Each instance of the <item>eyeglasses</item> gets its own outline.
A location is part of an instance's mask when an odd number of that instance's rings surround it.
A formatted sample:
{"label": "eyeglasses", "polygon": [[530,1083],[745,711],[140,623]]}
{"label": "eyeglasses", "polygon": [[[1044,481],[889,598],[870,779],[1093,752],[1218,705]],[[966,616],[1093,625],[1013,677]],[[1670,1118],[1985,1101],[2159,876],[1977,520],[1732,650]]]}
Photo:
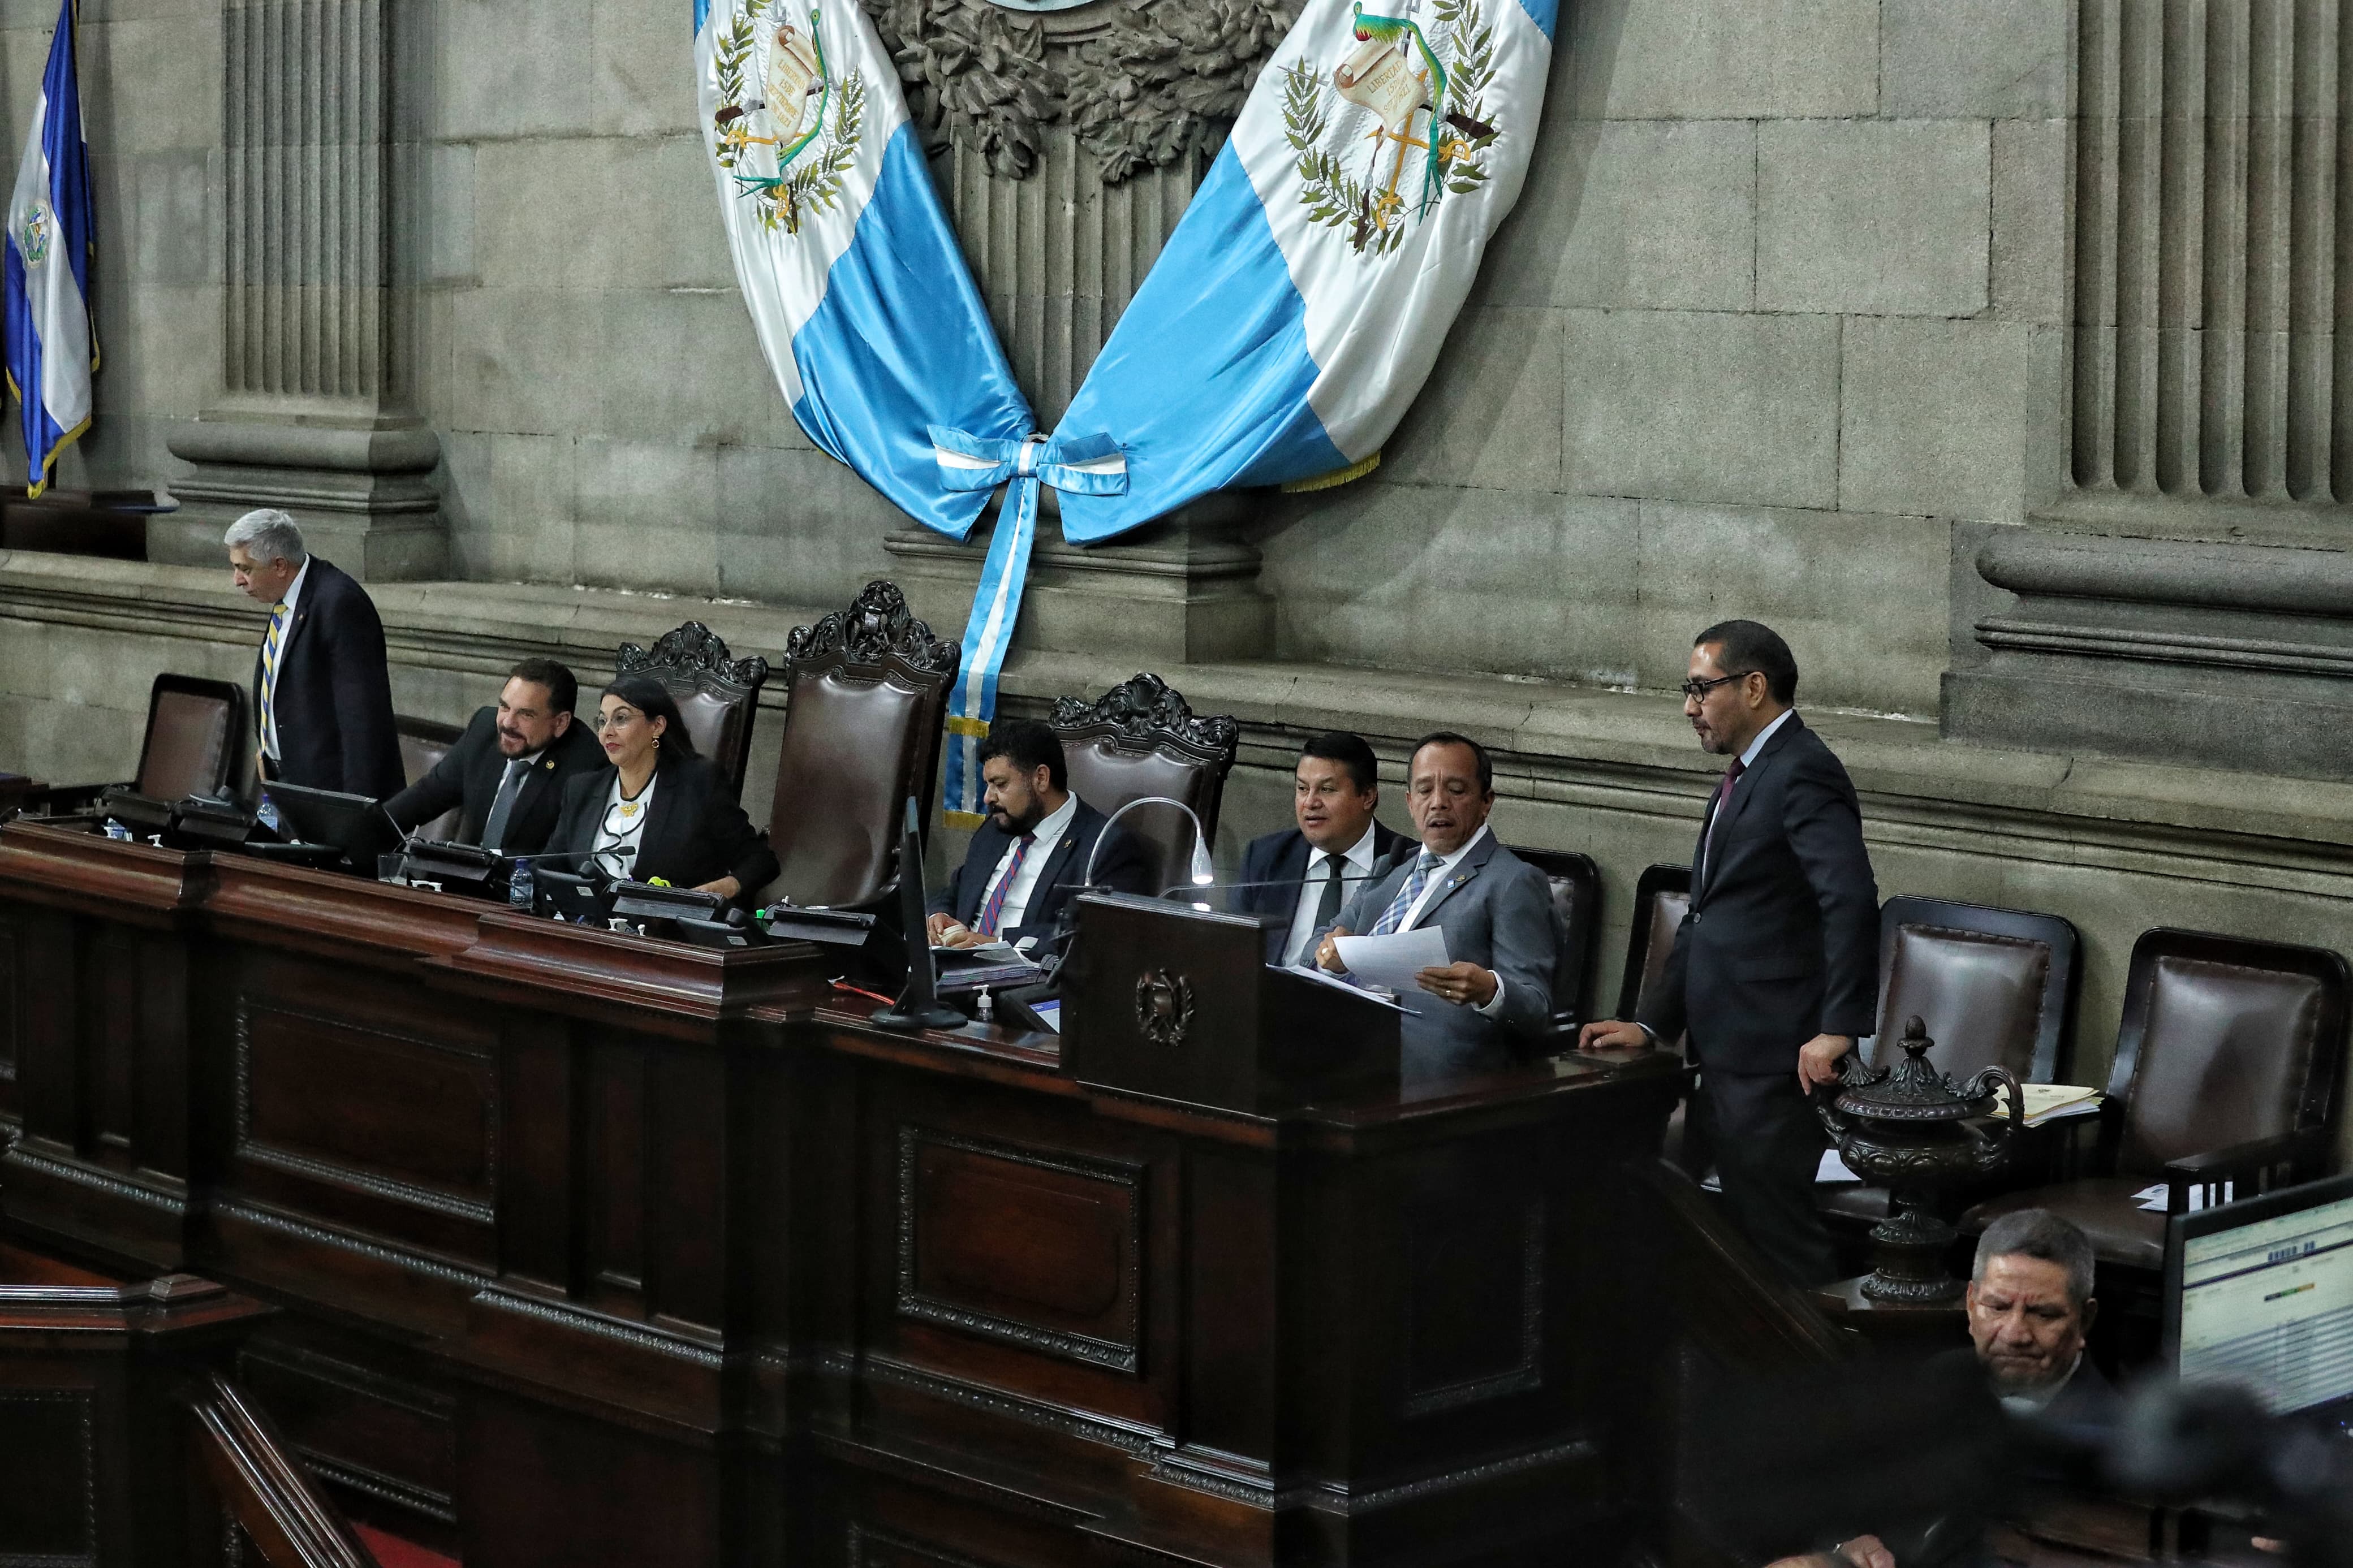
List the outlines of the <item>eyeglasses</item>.
{"label": "eyeglasses", "polygon": [[1710,679],[1688,679],[1680,686],[1681,693],[1688,700],[1704,700],[1708,692],[1717,688],[1744,679],[1747,670]]}

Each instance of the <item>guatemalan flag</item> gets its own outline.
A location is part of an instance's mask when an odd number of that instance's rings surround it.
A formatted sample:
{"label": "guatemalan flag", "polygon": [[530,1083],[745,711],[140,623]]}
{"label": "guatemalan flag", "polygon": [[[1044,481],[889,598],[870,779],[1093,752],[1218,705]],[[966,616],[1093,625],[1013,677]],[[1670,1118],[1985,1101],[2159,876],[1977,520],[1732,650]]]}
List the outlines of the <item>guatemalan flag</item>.
{"label": "guatemalan flag", "polygon": [[1063,495],[1062,533],[1075,543],[1106,540],[1218,489],[1351,478],[1367,469],[1425,380],[1476,274],[1486,243],[1517,199],[1537,130],[1550,60],[1557,0],[1310,0],[1257,81],[1233,132],[1067,411],[1062,431],[1103,434],[1124,453],[1128,482],[1118,495]]}
{"label": "guatemalan flag", "polygon": [[78,79],[75,0],[64,0],[7,214],[5,249],[7,370],[11,392],[19,398],[29,470],[28,494],[37,497],[47,488],[58,453],[89,427],[91,411],[91,379],[100,359],[90,312],[90,270],[95,235],[88,158]]}
{"label": "guatemalan flag", "polygon": [[[694,0],[700,110],[739,281],[768,363],[799,425],[811,439],[919,521],[960,541],[974,530],[1004,453],[1014,453],[1020,495],[996,532],[950,710],[947,789],[951,822],[976,826],[980,802],[976,744],[994,709],[996,679],[1010,635],[1035,520],[1039,439],[934,186],[892,62],[854,0]],[[970,452],[946,451],[934,430]]]}

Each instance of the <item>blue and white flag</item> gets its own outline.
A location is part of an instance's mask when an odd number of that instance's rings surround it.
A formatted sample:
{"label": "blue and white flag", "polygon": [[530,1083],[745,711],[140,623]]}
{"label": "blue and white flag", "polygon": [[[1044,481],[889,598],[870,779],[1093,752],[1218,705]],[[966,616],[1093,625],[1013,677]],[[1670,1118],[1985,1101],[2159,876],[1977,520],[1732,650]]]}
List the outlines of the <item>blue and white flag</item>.
{"label": "blue and white flag", "polygon": [[[1035,428],[938,198],[890,59],[855,0],[696,0],[696,58],[701,115],[741,289],[772,372],[803,431],[916,521],[960,541],[973,531],[989,495],[944,466],[930,431],[938,427],[973,443],[1021,445]],[[970,627],[949,721],[946,795],[951,822],[976,826],[980,790],[976,750],[994,710],[996,681],[1017,608],[1036,506],[1008,500],[992,542],[980,599],[1011,595],[998,637],[976,643]],[[987,619],[976,600],[974,626]]]}
{"label": "blue and white flag", "polygon": [[5,247],[7,371],[10,389],[19,399],[28,465],[28,495],[39,496],[47,486],[58,453],[89,428],[92,405],[91,379],[100,359],[90,318],[90,268],[95,237],[89,162],[79,89],[76,44],[77,0],[64,0],[7,214]]}
{"label": "blue and white flag", "polygon": [[1104,541],[1219,489],[1352,478],[1367,470],[1430,372],[1493,232],[1518,198],[1538,126],[1551,57],[1556,0],[1310,0],[1259,79],[1228,141],[1064,416],[1063,431],[1103,432],[1124,451],[1130,479],[1123,495],[1063,497],[1061,531],[1073,543]]}

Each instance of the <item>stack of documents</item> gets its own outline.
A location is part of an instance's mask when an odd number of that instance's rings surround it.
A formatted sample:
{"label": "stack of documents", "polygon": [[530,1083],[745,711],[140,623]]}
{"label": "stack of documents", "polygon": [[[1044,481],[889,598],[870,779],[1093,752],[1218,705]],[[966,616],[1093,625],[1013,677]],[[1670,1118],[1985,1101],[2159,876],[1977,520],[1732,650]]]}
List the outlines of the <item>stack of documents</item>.
{"label": "stack of documents", "polygon": [[[2026,1127],[2037,1127],[2054,1121],[2096,1113],[2104,1098],[2100,1091],[2087,1087],[2052,1084],[2021,1083]],[[1995,1114],[2008,1117],[2009,1108],[2006,1098],[1997,1105]]]}

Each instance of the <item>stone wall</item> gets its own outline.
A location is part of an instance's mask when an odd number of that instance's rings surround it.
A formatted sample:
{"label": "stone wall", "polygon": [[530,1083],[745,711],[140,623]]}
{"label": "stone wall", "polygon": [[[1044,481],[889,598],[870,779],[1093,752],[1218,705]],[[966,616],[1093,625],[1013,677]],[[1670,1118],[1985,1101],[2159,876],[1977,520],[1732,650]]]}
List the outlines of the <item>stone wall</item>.
{"label": "stone wall", "polygon": [[[2040,471],[2029,432],[2056,422],[2069,6],[2056,0],[1596,0],[1566,10],[1547,112],[1526,188],[1430,385],[1370,483],[1252,510],[1279,657],[1660,686],[1675,678],[1689,631],[1724,612],[1760,614],[1793,637],[1819,701],[1926,716],[1947,663],[1955,525],[2019,521]],[[464,578],[626,585],[767,601],[836,600],[884,565],[891,510],[800,437],[764,367],[734,286],[694,127],[684,0],[393,0],[383,42],[390,68],[385,382],[439,438],[438,487],[452,571]],[[101,212],[100,321],[109,342],[96,432],[66,472],[114,483],[188,479],[164,433],[233,398],[251,355],[221,291],[243,256],[227,125],[221,0],[92,0],[83,23]],[[1181,203],[1189,163],[1083,201],[1084,156],[1056,140],[1029,180],[996,183],[972,156],[949,156],[940,171],[1008,342],[1042,409],[1058,406]],[[9,123],[21,133],[52,15],[34,0],[10,0]]]}

